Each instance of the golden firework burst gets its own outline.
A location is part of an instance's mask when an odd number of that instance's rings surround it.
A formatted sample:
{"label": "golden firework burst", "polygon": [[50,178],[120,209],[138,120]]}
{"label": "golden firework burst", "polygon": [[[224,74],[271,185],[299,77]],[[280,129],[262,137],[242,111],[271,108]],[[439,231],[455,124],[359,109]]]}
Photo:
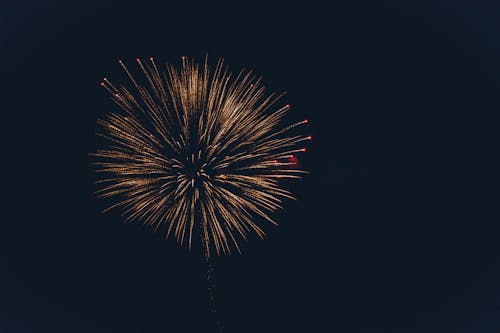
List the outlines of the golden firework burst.
{"label": "golden firework burst", "polygon": [[104,173],[97,196],[115,199],[108,209],[121,208],[128,220],[138,220],[155,227],[166,226],[166,236],[173,234],[182,245],[187,238],[190,249],[196,224],[202,229],[202,239],[207,255],[213,245],[217,254],[230,253],[233,246],[239,251],[238,238],[245,238],[250,231],[264,237],[264,232],[256,221],[263,220],[277,224],[269,214],[281,208],[283,199],[294,199],[291,192],[283,188],[282,179],[300,177],[302,173],[290,159],[296,153],[305,151],[304,142],[312,138],[297,133],[296,127],[306,123],[307,119],[282,128],[281,123],[291,105],[275,106],[281,95],[266,93],[260,79],[247,70],[233,75],[220,59],[212,71],[206,60],[200,65],[183,57],[180,70],[169,64],[161,71],[152,57],[147,61],[136,59],[143,74],[140,80],[135,78],[123,62],[119,61],[130,80],[129,88],[123,85],[115,86],[106,77],[101,84],[111,95],[119,110],[98,121],[101,126],[98,134],[106,138],[107,146],[95,152],[97,171]]}

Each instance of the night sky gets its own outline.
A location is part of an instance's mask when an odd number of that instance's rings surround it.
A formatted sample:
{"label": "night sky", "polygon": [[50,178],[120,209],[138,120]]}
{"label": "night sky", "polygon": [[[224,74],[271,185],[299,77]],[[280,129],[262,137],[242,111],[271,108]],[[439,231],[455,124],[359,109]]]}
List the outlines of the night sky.
{"label": "night sky", "polygon": [[143,2],[55,1],[3,1],[0,7],[0,103],[2,131],[2,209],[0,228],[0,333],[52,333],[213,332],[203,262],[199,255],[139,224],[126,224],[118,212],[101,214],[106,202],[95,198],[94,174],[89,154],[96,149],[96,119],[116,108],[99,85],[103,77],[123,78],[117,59],[133,62],[136,57],[150,57],[178,64],[183,54],[201,60],[207,52],[213,61],[222,56],[232,69],[253,68],[271,90],[288,92],[283,102],[294,105],[290,120],[308,118],[313,142],[298,162],[312,173],[292,186],[299,199],[277,215],[281,227],[270,229],[266,240],[253,239],[243,246],[243,254],[214,259],[219,309],[227,332],[445,333],[450,332],[492,333],[500,331],[500,228],[491,208],[498,200],[495,178],[490,176],[498,150],[498,138],[491,135],[499,123],[490,116],[500,110],[500,5],[494,1],[334,1],[327,5],[247,2],[224,4],[211,1],[201,4],[178,1],[161,5]]}

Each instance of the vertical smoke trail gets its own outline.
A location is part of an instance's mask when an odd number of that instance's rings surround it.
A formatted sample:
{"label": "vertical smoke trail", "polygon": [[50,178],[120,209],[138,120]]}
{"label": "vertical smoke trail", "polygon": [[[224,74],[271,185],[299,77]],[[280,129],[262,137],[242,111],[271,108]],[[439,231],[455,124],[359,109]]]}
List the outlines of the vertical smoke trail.
{"label": "vertical smoke trail", "polygon": [[[207,280],[207,285],[210,307],[211,313],[215,323],[217,333],[222,333],[224,327],[222,322],[221,315],[217,310],[216,295],[216,286],[214,278],[214,271],[211,257],[209,255],[205,250],[204,253],[204,257],[206,266]],[[202,245],[204,249],[205,247],[204,241],[202,237]]]}

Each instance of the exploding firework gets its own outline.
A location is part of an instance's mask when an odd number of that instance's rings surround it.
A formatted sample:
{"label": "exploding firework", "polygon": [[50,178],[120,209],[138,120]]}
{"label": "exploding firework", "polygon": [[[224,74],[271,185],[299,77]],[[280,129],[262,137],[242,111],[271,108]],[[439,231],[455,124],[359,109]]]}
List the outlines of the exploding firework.
{"label": "exploding firework", "polygon": [[266,93],[260,79],[245,70],[233,76],[220,59],[212,71],[206,61],[201,65],[183,57],[180,70],[169,64],[162,71],[152,57],[147,61],[136,59],[143,74],[138,80],[123,62],[119,61],[130,81],[129,87],[122,85],[116,86],[106,77],[101,84],[110,94],[120,109],[98,121],[101,126],[98,134],[106,139],[107,145],[95,153],[97,171],[104,173],[97,196],[113,200],[107,209],[120,208],[128,220],[138,220],[157,229],[163,225],[167,236],[173,234],[181,245],[186,241],[191,246],[195,224],[201,228],[202,242],[208,255],[213,247],[217,254],[228,253],[235,247],[239,252],[238,239],[246,239],[249,232],[254,232],[262,238],[265,234],[260,224],[265,221],[276,224],[270,214],[282,207],[283,199],[294,199],[292,192],[282,187],[286,178],[300,178],[303,173],[292,160],[294,154],[305,151],[304,145],[311,137],[300,134],[297,127],[308,122],[304,120],[287,126],[280,124],[291,105],[275,106],[281,95]]}

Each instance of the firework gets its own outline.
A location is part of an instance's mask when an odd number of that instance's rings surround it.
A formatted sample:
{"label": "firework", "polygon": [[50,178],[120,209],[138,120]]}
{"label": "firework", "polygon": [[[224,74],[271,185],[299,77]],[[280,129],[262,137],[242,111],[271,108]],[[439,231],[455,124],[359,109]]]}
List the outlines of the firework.
{"label": "firework", "polygon": [[98,134],[106,138],[107,145],[95,153],[97,171],[104,173],[97,195],[114,201],[107,209],[120,208],[128,220],[138,220],[157,229],[163,225],[167,236],[174,235],[181,245],[187,241],[190,249],[196,224],[200,227],[203,242],[207,255],[212,247],[217,254],[230,253],[232,248],[239,250],[238,239],[246,239],[249,232],[254,232],[262,238],[265,234],[259,224],[265,221],[276,224],[270,214],[281,208],[283,199],[294,199],[292,193],[283,187],[283,179],[300,177],[302,173],[290,159],[295,154],[305,151],[304,143],[312,137],[298,134],[296,127],[305,124],[305,120],[283,127],[281,123],[291,105],[276,106],[281,95],[267,94],[260,80],[247,70],[233,75],[220,59],[212,71],[206,60],[200,65],[183,57],[180,70],[168,64],[163,71],[151,57],[148,61],[136,59],[142,74],[138,80],[123,62],[119,61],[130,81],[128,86],[114,84],[105,77],[101,84],[111,95],[119,110],[98,121],[101,126]]}

